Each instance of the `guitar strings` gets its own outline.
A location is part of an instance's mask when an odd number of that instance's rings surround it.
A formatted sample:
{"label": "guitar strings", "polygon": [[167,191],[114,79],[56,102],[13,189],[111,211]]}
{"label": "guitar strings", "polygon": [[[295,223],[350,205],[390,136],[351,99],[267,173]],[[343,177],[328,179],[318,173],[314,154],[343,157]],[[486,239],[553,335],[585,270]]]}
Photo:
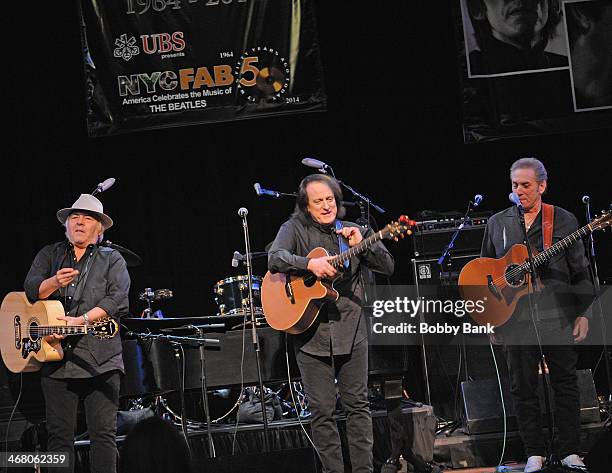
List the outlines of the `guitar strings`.
{"label": "guitar strings", "polygon": [[[556,243],[546,250],[538,255],[534,256],[534,266],[538,266],[542,264],[552,256],[562,249],[567,249],[572,244],[576,242],[580,236],[586,236],[588,233],[587,228],[590,225],[586,225],[562,240]],[[502,276],[492,281],[493,285],[501,285],[502,282],[505,285],[509,285],[508,278],[513,278],[525,273],[528,269],[528,263],[523,263]],[[575,240],[566,245],[563,241],[571,239]]]}

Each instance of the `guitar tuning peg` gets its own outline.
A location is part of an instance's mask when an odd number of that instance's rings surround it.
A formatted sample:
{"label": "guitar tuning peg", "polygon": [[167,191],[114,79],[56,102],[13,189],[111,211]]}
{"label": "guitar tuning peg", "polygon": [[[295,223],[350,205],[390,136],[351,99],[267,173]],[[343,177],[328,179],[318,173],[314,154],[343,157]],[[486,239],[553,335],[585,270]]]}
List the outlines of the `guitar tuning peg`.
{"label": "guitar tuning peg", "polygon": [[398,238],[394,236],[393,239],[393,240],[397,242],[398,240]]}

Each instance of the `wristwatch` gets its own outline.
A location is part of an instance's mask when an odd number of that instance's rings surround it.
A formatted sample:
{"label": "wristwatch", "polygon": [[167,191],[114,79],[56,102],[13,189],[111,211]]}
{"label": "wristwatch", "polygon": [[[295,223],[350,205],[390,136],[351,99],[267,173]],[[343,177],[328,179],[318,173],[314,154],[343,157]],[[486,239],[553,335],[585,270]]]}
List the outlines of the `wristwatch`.
{"label": "wristwatch", "polygon": [[90,323],[87,311],[84,315],[83,313],[84,324],[86,325],[90,325],[88,324]]}

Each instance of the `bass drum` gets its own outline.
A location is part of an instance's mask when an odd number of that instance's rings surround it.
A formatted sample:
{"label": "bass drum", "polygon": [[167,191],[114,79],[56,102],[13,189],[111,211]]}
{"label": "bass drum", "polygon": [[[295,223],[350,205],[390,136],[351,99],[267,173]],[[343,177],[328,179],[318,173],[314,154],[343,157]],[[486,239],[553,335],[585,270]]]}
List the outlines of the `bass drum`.
{"label": "bass drum", "polygon": [[[219,311],[216,315],[244,315],[250,313],[250,306],[248,284],[248,276],[242,274],[241,276],[231,277],[222,280],[216,283],[213,290],[215,298]],[[253,295],[255,311],[255,315],[263,315],[263,311],[261,301],[261,290],[262,278],[259,276],[252,276]]]}

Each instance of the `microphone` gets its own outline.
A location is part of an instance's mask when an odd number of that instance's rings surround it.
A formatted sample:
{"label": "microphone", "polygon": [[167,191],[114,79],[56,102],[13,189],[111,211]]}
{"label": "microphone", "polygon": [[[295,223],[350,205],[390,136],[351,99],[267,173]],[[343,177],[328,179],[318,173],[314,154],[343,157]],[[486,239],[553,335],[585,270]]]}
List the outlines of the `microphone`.
{"label": "microphone", "polygon": [[275,198],[280,198],[280,193],[276,191],[266,189],[262,188],[260,184],[255,182],[254,187],[255,191],[258,196],[267,195],[271,196]]}
{"label": "microphone", "polygon": [[517,194],[513,192],[511,192],[508,197],[510,201],[520,209],[524,208],[523,207]]}
{"label": "microphone", "polygon": [[114,185],[116,179],[111,177],[102,182],[97,185],[95,190],[90,194],[95,196],[95,195],[99,193],[101,193],[107,190]]}
{"label": "microphone", "polygon": [[590,196],[586,195],[584,195],[581,200],[583,204],[587,205],[590,201]]}
{"label": "microphone", "polygon": [[232,259],[232,267],[238,267],[240,261],[244,260],[244,255],[243,255],[237,251],[234,251],[234,253]]}
{"label": "microphone", "polygon": [[484,197],[480,194],[478,194],[474,196],[473,206],[476,207],[482,202],[483,198]]}
{"label": "microphone", "polygon": [[239,216],[244,218],[245,217],[248,215],[248,210],[246,208],[242,207],[238,210],[238,214]]}
{"label": "microphone", "polygon": [[319,160],[312,158],[305,158],[301,161],[303,165],[310,167],[315,168],[324,173],[327,173],[326,169],[330,167],[325,163]]}

